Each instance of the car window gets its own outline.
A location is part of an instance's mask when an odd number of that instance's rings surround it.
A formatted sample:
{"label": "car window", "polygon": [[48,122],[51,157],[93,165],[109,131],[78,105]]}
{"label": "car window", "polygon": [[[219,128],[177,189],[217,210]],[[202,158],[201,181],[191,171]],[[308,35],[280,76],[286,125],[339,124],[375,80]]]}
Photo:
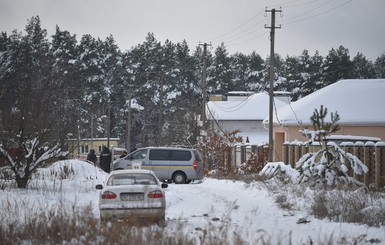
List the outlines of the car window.
{"label": "car window", "polygon": [[172,155],[171,159],[173,160],[180,161],[188,161],[190,160],[192,156],[190,151],[184,150],[174,150],[172,151]]}
{"label": "car window", "polygon": [[139,150],[134,152],[130,154],[129,159],[134,159],[132,160],[139,159],[145,159],[147,154],[147,149],[141,149],[143,150]]}
{"label": "car window", "polygon": [[110,177],[108,181],[107,180],[107,185],[111,186],[126,185],[152,185],[157,184],[157,182],[154,176],[150,174],[140,173],[126,173],[122,174],[116,174]]}
{"label": "car window", "polygon": [[156,149],[151,149],[150,151],[149,160],[169,160],[169,154],[170,150]]}

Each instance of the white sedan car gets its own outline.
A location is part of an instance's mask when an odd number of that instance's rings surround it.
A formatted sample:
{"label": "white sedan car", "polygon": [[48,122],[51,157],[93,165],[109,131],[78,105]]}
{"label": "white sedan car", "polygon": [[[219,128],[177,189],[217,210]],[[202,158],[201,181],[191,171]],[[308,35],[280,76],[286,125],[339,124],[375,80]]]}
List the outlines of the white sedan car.
{"label": "white sedan car", "polygon": [[99,202],[99,207],[101,220],[118,219],[126,219],[134,222],[136,221],[141,222],[143,219],[157,222],[160,225],[164,225],[165,221],[165,210],[166,206],[165,195],[163,188],[167,188],[169,186],[163,182],[162,185],[152,170],[143,170],[119,170],[113,171],[108,175],[106,185],[97,185],[95,188],[101,190]]}

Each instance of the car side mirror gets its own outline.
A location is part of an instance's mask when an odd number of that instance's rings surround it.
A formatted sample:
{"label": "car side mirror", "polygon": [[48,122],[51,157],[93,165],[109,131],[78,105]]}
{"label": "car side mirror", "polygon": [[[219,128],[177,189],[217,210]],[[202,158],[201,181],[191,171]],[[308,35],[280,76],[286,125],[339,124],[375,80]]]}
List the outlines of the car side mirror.
{"label": "car side mirror", "polygon": [[103,189],[103,185],[99,184],[98,185],[97,184],[95,188],[99,190]]}
{"label": "car side mirror", "polygon": [[161,186],[161,188],[167,188],[168,186],[168,184],[164,183],[162,183]]}

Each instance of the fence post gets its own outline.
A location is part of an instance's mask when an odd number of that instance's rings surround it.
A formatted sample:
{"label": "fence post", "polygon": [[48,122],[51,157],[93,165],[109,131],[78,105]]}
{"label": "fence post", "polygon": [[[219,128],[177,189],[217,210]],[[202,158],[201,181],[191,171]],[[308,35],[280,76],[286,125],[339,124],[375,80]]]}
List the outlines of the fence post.
{"label": "fence post", "polygon": [[306,154],[309,153],[309,145],[305,142],[303,142],[301,146],[301,152],[302,156],[301,157]]}
{"label": "fence post", "polygon": [[297,140],[293,141],[292,143],[294,146],[294,154],[293,165],[291,166],[295,167],[296,165],[296,164],[301,156],[301,153],[300,144],[303,143]]}
{"label": "fence post", "polygon": [[282,152],[282,161],[286,164],[288,164],[288,160],[289,148],[290,143],[289,141],[285,141],[283,145]]}
{"label": "fence post", "polygon": [[246,161],[246,147],[243,145],[241,145],[240,148],[240,164],[238,166],[242,164]]}
{"label": "fence post", "polygon": [[288,148],[289,149],[288,154],[288,164],[290,164],[290,166],[294,168],[295,167],[294,160],[294,145],[291,141],[290,144]]}
{"label": "fence post", "polygon": [[385,173],[385,166],[380,166],[382,165],[384,165],[380,163],[385,162],[385,142],[377,142],[375,145],[375,188],[377,191],[381,188],[383,184],[382,184]]}
{"label": "fence post", "polygon": [[[362,161],[363,158],[364,160],[364,143],[360,141],[357,141],[354,145],[353,151],[355,156]],[[359,175],[354,172],[353,175],[355,179],[361,182],[363,182],[363,177]]]}
{"label": "fence post", "polygon": [[367,167],[368,168],[368,172],[364,174],[364,182],[366,186],[369,186],[374,180],[374,171],[375,167],[373,154],[374,152],[374,142],[369,141],[365,143],[364,148],[364,163]]}

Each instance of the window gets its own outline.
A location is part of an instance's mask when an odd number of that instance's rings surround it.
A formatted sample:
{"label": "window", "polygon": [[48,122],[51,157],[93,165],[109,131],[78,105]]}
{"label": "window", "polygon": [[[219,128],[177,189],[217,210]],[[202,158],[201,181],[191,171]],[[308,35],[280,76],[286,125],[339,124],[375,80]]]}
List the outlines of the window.
{"label": "window", "polygon": [[180,161],[188,161],[190,160],[192,156],[190,151],[182,150],[174,150],[172,151],[172,155],[171,159],[173,160]]}
{"label": "window", "polygon": [[145,159],[147,154],[147,149],[142,149],[144,150],[139,150],[135,152],[134,152],[131,154],[130,155],[129,159],[133,160],[136,159]]}
{"label": "window", "polygon": [[166,160],[170,159],[169,156],[169,154],[170,150],[156,149],[151,149],[150,152],[149,160]]}
{"label": "window", "polygon": [[133,173],[131,174],[118,174],[111,176],[109,180],[107,181],[107,185],[134,185],[152,185],[157,184],[157,182],[155,178],[150,174]]}
{"label": "window", "polygon": [[89,146],[87,145],[81,145],[80,149],[80,153],[88,153],[89,151]]}

